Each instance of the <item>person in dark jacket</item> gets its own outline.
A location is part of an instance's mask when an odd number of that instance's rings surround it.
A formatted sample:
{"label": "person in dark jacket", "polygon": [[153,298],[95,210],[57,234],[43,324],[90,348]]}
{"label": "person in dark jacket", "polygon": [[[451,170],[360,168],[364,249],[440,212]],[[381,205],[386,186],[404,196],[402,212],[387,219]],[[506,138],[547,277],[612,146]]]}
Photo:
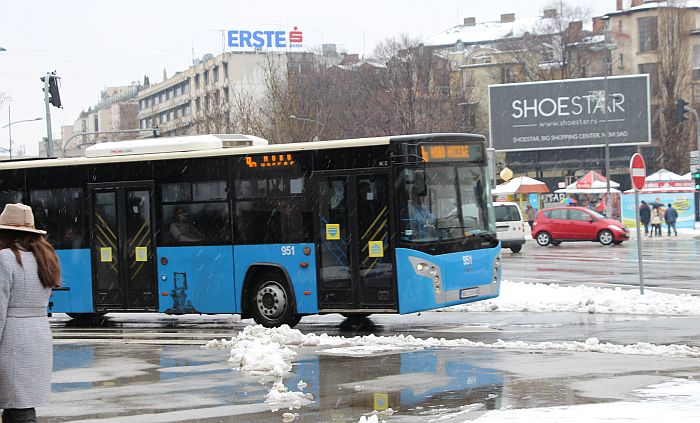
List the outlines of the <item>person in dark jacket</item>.
{"label": "person in dark jacket", "polygon": [[667,235],[670,236],[671,234],[671,230],[672,228],[675,235],[677,237],[676,222],[678,217],[678,213],[672,206],[669,202],[668,207],[665,211],[664,215],[664,219],[667,225]]}
{"label": "person in dark jacket", "polygon": [[54,249],[44,236],[47,232],[35,228],[32,208],[20,203],[6,205],[0,216],[0,406],[3,423],[26,422],[36,422],[35,407],[48,405],[51,388],[52,356],[52,336],[47,315],[47,307],[52,288],[60,287],[60,272],[59,261]]}
{"label": "person in dark jacket", "polygon": [[651,209],[644,200],[642,200],[639,209],[640,222],[644,225],[645,236],[649,235],[649,225],[651,217]]}

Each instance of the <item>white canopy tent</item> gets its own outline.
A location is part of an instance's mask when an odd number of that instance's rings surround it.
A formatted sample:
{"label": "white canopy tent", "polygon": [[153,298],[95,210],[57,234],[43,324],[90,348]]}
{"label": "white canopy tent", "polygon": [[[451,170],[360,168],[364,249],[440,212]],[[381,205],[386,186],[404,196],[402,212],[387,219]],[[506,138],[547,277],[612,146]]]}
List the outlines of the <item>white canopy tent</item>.
{"label": "white canopy tent", "polygon": [[544,182],[525,176],[519,176],[521,177],[514,178],[507,182],[497,185],[492,191],[492,195],[511,195],[516,194],[539,193],[546,193],[550,191]]}

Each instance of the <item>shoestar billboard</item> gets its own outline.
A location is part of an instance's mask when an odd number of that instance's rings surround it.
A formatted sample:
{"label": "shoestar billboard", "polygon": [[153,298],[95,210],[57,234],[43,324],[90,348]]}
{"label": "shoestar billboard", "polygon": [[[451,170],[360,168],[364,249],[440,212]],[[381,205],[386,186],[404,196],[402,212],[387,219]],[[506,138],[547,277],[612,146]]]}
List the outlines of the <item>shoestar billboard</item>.
{"label": "shoestar billboard", "polygon": [[648,74],[591,78],[512,84],[489,85],[489,107],[491,146],[500,151],[522,151],[527,150],[596,147],[604,146],[606,142],[606,130],[609,145],[649,144],[651,140],[650,110],[648,92]]}

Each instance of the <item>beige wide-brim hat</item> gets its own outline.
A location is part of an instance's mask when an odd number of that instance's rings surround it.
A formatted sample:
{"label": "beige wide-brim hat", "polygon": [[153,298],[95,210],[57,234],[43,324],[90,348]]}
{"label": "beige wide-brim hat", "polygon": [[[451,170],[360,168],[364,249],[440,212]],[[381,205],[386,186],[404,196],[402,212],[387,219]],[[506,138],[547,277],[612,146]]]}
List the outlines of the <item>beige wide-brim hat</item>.
{"label": "beige wide-brim hat", "polygon": [[46,234],[47,231],[36,229],[34,223],[34,216],[31,207],[20,203],[14,204],[7,204],[0,215],[0,229],[4,229],[11,230],[29,232],[41,234]]}

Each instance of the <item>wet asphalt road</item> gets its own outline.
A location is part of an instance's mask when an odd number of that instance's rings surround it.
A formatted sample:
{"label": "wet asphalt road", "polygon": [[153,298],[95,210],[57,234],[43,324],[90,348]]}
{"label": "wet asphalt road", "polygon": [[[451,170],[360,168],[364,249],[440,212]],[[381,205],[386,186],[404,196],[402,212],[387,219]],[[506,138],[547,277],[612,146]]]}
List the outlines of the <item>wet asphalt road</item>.
{"label": "wet asphalt road", "polygon": [[[603,246],[598,243],[589,242],[563,243],[559,246],[540,247],[532,240],[528,240],[520,253],[514,254],[507,250],[503,250],[504,262],[503,278],[508,280],[534,282],[572,284],[583,284],[601,286],[639,286],[638,254],[636,238],[617,246]],[[648,287],[660,288],[663,292],[700,295],[700,240],[687,236],[680,237],[644,238],[642,247],[643,257],[644,284]]]}
{"label": "wet asphalt road", "polygon": [[[65,315],[56,314],[51,321],[55,339],[53,396],[50,406],[39,409],[40,422],[96,421],[101,422],[141,422],[184,421],[209,422],[283,422],[283,413],[296,413],[294,422],[356,422],[375,408],[390,407],[397,412],[383,418],[389,422],[413,422],[441,418],[440,422],[457,422],[474,419],[488,409],[555,406],[635,399],[632,390],[675,377],[696,376],[700,371],[698,358],[674,358],[608,354],[466,348],[413,351],[358,358],[329,356],[313,348],[300,349],[292,374],[284,379],[285,386],[296,391],[300,379],[307,384],[303,391],[313,394],[314,404],[295,410],[271,410],[264,402],[271,383],[229,368],[227,351],[200,348],[209,339],[229,338],[251,322],[234,316],[169,316],[158,314],[113,314],[91,326],[75,326]],[[304,317],[297,327],[301,331],[345,336],[409,334],[418,337],[464,338],[491,343],[497,341],[556,342],[583,341],[591,337],[617,344],[643,343],[700,345],[700,323],[697,317],[638,316],[571,313],[431,312],[404,316],[386,315],[372,316],[362,327],[348,327],[340,315]],[[589,242],[542,248],[530,241],[519,255],[504,251],[504,278],[516,281],[560,282],[570,284],[637,285],[635,242],[616,247],[604,247]],[[655,240],[645,243],[645,269],[648,275],[647,286],[655,285],[667,290],[697,294],[697,240],[689,238],[676,240]]]}

